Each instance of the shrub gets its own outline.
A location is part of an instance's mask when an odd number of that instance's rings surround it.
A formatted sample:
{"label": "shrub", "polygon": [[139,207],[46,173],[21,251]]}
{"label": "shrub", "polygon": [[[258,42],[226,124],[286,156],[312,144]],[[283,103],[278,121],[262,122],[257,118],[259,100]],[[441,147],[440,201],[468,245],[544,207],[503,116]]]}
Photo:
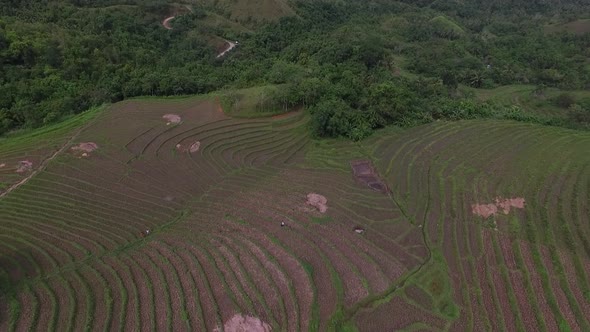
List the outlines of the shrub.
{"label": "shrub", "polygon": [[557,106],[562,108],[567,109],[571,106],[576,103],[575,99],[571,94],[567,93],[562,93],[553,99],[553,103]]}

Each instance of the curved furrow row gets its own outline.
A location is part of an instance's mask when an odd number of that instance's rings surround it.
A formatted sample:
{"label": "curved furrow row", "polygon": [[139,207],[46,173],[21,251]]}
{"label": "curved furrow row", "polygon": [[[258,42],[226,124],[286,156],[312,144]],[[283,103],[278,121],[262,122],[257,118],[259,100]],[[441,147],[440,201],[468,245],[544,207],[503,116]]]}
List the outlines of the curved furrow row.
{"label": "curved furrow row", "polygon": [[[129,276],[122,273],[122,266],[116,270],[112,267],[104,262],[104,260],[93,262],[92,267],[97,275],[101,275],[103,279],[102,285],[107,293],[105,303],[101,305],[109,312],[109,319],[105,323],[104,330],[122,330],[125,322],[127,310],[127,306],[129,302],[129,291],[133,288],[127,289],[123,281],[124,277]],[[96,287],[95,283],[89,286],[87,280],[78,277],[80,284],[76,289],[84,287],[90,292],[91,287]],[[86,324],[78,324],[78,328],[74,328],[75,331],[82,329]],[[84,298],[88,301],[92,301],[92,297],[88,296]],[[92,307],[89,302],[88,307]],[[87,315],[93,314],[88,312]]]}
{"label": "curved furrow row", "polygon": [[[138,327],[142,330],[148,330],[152,331],[156,330],[156,303],[162,303],[160,298],[156,299],[155,291],[153,289],[153,283],[149,276],[141,265],[139,265],[135,258],[126,255],[119,258],[123,266],[127,266],[130,272],[129,274],[130,282],[137,291],[137,310],[128,318],[133,318],[135,313],[137,316],[137,323],[134,328]],[[128,325],[132,321],[128,320]]]}
{"label": "curved furrow row", "polygon": [[222,325],[222,319],[220,311],[220,306],[216,300],[211,282],[220,283],[215,277],[210,280],[198,258],[193,252],[196,248],[184,243],[177,243],[176,240],[172,239],[164,241],[168,247],[174,248],[178,254],[181,261],[188,267],[191,279],[196,286],[195,292],[198,299],[201,310],[202,321],[193,323],[193,326],[201,325],[206,330],[212,330]]}
{"label": "curved furrow row", "polygon": [[[273,326],[278,327],[278,322],[280,315],[275,315],[276,313],[272,311],[270,306],[263,294],[271,289],[262,288],[263,277],[261,271],[252,271],[246,266],[244,257],[247,257],[241,248],[230,248],[225,239],[219,236],[212,239],[212,245],[217,248],[218,253],[221,258],[231,269],[235,275],[235,279],[241,289],[244,296],[248,298],[251,312],[256,313],[259,318]],[[273,307],[277,305],[273,303]],[[256,287],[261,285],[261,288]]]}
{"label": "curved furrow row", "polygon": [[180,330],[184,329],[188,331],[199,330],[206,330],[204,313],[200,301],[200,293],[191,275],[191,271],[194,267],[185,263],[182,259],[177,247],[171,247],[163,240],[156,240],[150,243],[150,247],[158,251],[160,256],[166,260],[167,268],[164,270],[169,280],[173,278],[175,287],[172,298],[177,300],[173,302],[173,311],[181,316],[175,319],[180,319],[184,324]]}
{"label": "curved furrow row", "polygon": [[[186,310],[186,303],[176,269],[167,257],[162,255],[162,252],[153,246],[153,241],[141,249],[142,257],[149,259],[153,265],[153,270],[157,271],[161,280],[160,285],[164,287],[167,291],[168,296],[167,301],[167,315],[168,319],[165,326],[172,331],[177,331],[190,330],[188,327],[188,318]],[[163,297],[156,297],[161,301],[163,301]]]}
{"label": "curved furrow row", "polygon": [[[279,328],[290,326],[298,321],[291,316],[289,320],[286,303],[291,295],[287,292],[281,295],[281,286],[274,277],[272,272],[266,267],[277,268],[265,260],[261,261],[259,257],[253,252],[252,247],[248,246],[242,237],[234,235],[230,237],[223,237],[224,243],[233,251],[237,253],[237,257],[243,261],[243,266],[248,269],[247,275],[251,276],[253,285],[269,307],[265,309],[272,311],[273,325]],[[284,278],[284,274],[280,275]]]}

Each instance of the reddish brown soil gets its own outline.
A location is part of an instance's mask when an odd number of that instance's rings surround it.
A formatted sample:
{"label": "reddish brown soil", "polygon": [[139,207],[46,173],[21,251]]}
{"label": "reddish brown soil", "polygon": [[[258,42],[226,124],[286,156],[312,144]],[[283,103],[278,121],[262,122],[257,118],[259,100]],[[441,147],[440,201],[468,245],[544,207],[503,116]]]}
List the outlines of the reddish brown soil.
{"label": "reddish brown soil", "polygon": [[201,144],[199,141],[197,141],[192,144],[191,145],[189,149],[190,152],[193,153],[197,152],[200,148]]}
{"label": "reddish brown soil", "polygon": [[33,165],[34,164],[30,161],[28,160],[18,161],[16,172],[19,173],[23,173],[32,171]]}
{"label": "reddish brown soil", "polygon": [[318,194],[314,193],[310,193],[308,194],[307,195],[307,199],[306,204],[315,207],[319,212],[324,213],[328,210],[327,204],[327,200],[325,196]]}
{"label": "reddish brown soil", "polygon": [[[497,318],[490,320],[493,328],[496,327],[495,330],[501,330],[505,327],[516,327],[512,311],[509,304],[509,299],[506,291],[504,282],[500,274],[500,270],[497,268],[498,262],[493,245],[491,241],[494,232],[486,229],[482,234],[483,248],[484,256],[478,264],[478,272],[482,289],[482,296],[484,299],[488,316]],[[498,312],[494,302],[497,302],[500,307],[501,312]],[[504,326],[500,325],[500,317],[503,316]],[[489,278],[485,273],[490,274]]]}
{"label": "reddish brown soil", "polygon": [[[575,313],[574,313],[565,293],[564,290],[557,277],[551,276],[550,278],[551,288],[556,299],[561,312],[570,326],[575,331],[582,331],[578,324]],[[583,295],[578,291],[576,291],[578,285],[575,282],[573,289],[571,283],[569,285],[570,290],[575,290],[572,292],[582,312],[590,312],[590,308],[587,301],[583,299]],[[549,250],[544,246],[540,246],[541,257],[548,273],[555,271],[550,255]],[[565,264],[563,264],[565,271],[565,275],[568,282],[571,277],[575,280],[575,271],[568,271]],[[574,274],[570,276],[570,272]]]}
{"label": "reddish brown soil", "polygon": [[[565,252],[559,251],[559,260],[564,269],[564,275],[570,290],[576,300],[581,312],[588,313],[590,312],[590,302],[584,296],[580,290],[581,289],[580,282],[577,275],[572,256]],[[571,306],[568,305],[559,305],[566,318],[571,316]],[[555,285],[553,289],[563,290],[561,284],[557,280],[553,280],[554,285]],[[548,252],[542,257],[547,261],[552,262],[552,261]],[[590,266],[587,260],[583,259],[583,263],[585,263],[586,267]],[[575,326],[574,323],[578,319],[567,321],[572,323],[569,324]],[[577,317],[588,321],[588,316],[584,317]],[[589,269],[586,270],[586,275],[588,275]]]}
{"label": "reddish brown soil", "polygon": [[484,218],[487,218],[498,213],[500,208],[504,214],[508,214],[512,207],[522,209],[525,207],[525,202],[524,198],[519,197],[515,198],[505,199],[499,197],[495,199],[495,203],[485,204],[472,204],[472,213],[480,216]]}
{"label": "reddish brown soil", "polygon": [[[528,272],[530,283],[532,284],[533,292],[536,298],[536,301],[542,316],[549,331],[557,331],[559,330],[552,311],[548,304],[548,303],[542,283],[541,277],[538,272],[539,268],[535,266],[529,244],[520,241],[520,247],[522,258],[526,266],[520,267]],[[548,273],[552,273],[549,270]]]}
{"label": "reddish brown soil", "polygon": [[498,210],[497,206],[494,204],[476,204],[472,205],[472,213],[480,216],[484,218],[487,218],[493,215],[496,215]]}
{"label": "reddish brown soil", "polygon": [[[141,330],[152,330],[152,321],[156,320],[153,316],[152,311],[154,304],[150,295],[150,281],[142,268],[136,265],[133,258],[127,257],[122,257],[121,264],[129,267],[130,274],[123,278],[125,284],[128,282],[132,287],[126,289],[131,289],[135,288],[137,291],[137,299],[131,298],[128,307],[128,313],[126,325],[129,326],[129,325],[133,326],[133,319],[137,319],[137,324],[135,327],[141,326]],[[136,309],[140,313],[139,317],[134,317]]]}
{"label": "reddish brown soil", "polygon": [[508,214],[510,211],[511,207],[522,209],[523,209],[525,205],[525,201],[524,198],[516,198],[506,199],[496,198],[496,205],[500,208],[501,208],[504,214]]}
{"label": "reddish brown soil", "polygon": [[165,114],[165,115],[161,117],[169,122],[166,124],[177,124],[181,122],[181,118],[179,115],[175,114]]}
{"label": "reddish brown soil", "polygon": [[[288,301],[288,294],[281,294],[277,284],[264,267],[264,266],[242,241],[241,237],[232,237],[224,238],[224,243],[228,248],[228,252],[234,251],[237,260],[239,260],[244,268],[246,275],[253,284],[256,294],[255,304],[261,305],[260,310],[257,310],[255,314],[259,317],[264,320],[280,326],[287,326],[285,308],[283,298]],[[264,308],[265,304],[268,309]],[[258,314],[266,312],[266,314]]]}
{"label": "reddish brown soil", "polygon": [[[177,251],[185,266],[187,267],[190,277],[196,286],[195,292],[202,311],[201,316],[204,321],[203,324],[207,327],[202,330],[213,330],[218,324],[218,305],[215,301],[214,295],[209,286],[207,277],[205,276],[201,266],[195,256],[186,248],[179,245],[175,245],[173,241],[169,246],[178,248],[182,248],[182,250]],[[192,326],[198,326],[196,322]]]}
{"label": "reddish brown soil", "polygon": [[84,152],[88,153],[92,152],[98,148],[98,146],[96,143],[92,142],[82,142],[84,143],[80,143],[77,145],[72,147],[71,150],[76,151]]}
{"label": "reddish brown soil", "polygon": [[[281,314],[275,311],[276,316],[273,316],[273,309],[278,308],[278,302],[277,298],[269,298],[272,293],[272,286],[268,284],[264,271],[256,267],[254,262],[246,258],[249,254],[245,252],[242,248],[234,251],[235,247],[228,247],[223,239],[218,239],[218,248],[221,255],[228,264],[236,277],[236,281],[240,284],[244,294],[252,302],[254,313],[266,321],[271,322],[279,317]],[[237,257],[245,257],[240,259]]]}
{"label": "reddish brown soil", "polygon": [[[130,320],[132,321],[137,318],[126,317],[125,313],[134,312],[128,307],[135,302],[135,299],[132,292],[132,287],[127,288],[126,282],[122,279],[119,279],[121,275],[126,275],[123,268],[112,269],[109,264],[105,262],[104,264],[96,264],[95,270],[104,276],[106,284],[110,286],[112,299],[112,314],[110,326],[104,327],[110,330],[125,326],[125,322],[120,319],[121,312],[125,321]],[[79,280],[74,279],[72,283],[72,287],[82,294],[77,298],[82,298],[88,295],[83,294],[84,287]],[[84,328],[85,324],[85,317],[82,315],[78,315],[79,318],[76,322],[76,326],[74,326],[74,330],[79,330]],[[123,307],[123,298],[125,295],[128,302],[127,307]],[[85,306],[85,302],[81,301],[77,305]],[[120,280],[122,287],[118,287]],[[86,310],[83,306],[82,310]]]}
{"label": "reddish brown soil", "polygon": [[[229,320],[225,322],[223,327],[223,331],[228,332],[269,332],[272,330],[270,326],[258,318],[247,315],[236,314],[229,319]],[[219,328],[213,331],[222,331]]]}
{"label": "reddish brown soil", "polygon": [[498,236],[498,242],[502,251],[503,256],[506,267],[510,270],[518,270],[521,268],[517,265],[516,260],[512,246],[512,240],[507,236]]}
{"label": "reddish brown soil", "polygon": [[216,97],[216,102],[217,106],[216,108],[218,113],[223,114],[225,114],[223,108],[221,104],[220,99],[219,97]]}
{"label": "reddish brown soil", "polygon": [[285,311],[285,317],[283,317],[281,326],[287,330],[296,330],[296,323],[298,320],[297,303],[297,299],[291,296],[288,280],[284,270],[275,262],[271,262],[271,261],[260,248],[250,241],[246,241],[245,245],[261,264],[263,269],[269,273],[273,281],[276,286],[280,297],[279,301],[282,301]]}
{"label": "reddish brown soil", "polygon": [[512,291],[517,299],[517,303],[523,322],[526,327],[531,329],[535,331],[539,331],[539,326],[533,309],[530,301],[527,296],[526,291],[526,287],[523,275],[519,272],[510,271],[509,274],[511,283]]}
{"label": "reddish brown soil", "polygon": [[186,326],[181,315],[186,306],[186,296],[178,279],[177,272],[174,265],[167,259],[160,255],[160,249],[159,251],[152,241],[149,246],[146,246],[144,251],[145,257],[152,261],[156,269],[161,271],[163,275],[164,284],[170,297],[172,331],[181,331],[186,330]]}
{"label": "reddish brown soil", "polygon": [[39,309],[37,313],[38,315],[37,322],[37,326],[43,326],[47,327],[50,326],[51,316],[52,312],[59,310],[55,305],[54,307],[52,300],[55,297],[49,293],[46,287],[46,283],[38,283],[33,289],[38,302],[37,304]]}

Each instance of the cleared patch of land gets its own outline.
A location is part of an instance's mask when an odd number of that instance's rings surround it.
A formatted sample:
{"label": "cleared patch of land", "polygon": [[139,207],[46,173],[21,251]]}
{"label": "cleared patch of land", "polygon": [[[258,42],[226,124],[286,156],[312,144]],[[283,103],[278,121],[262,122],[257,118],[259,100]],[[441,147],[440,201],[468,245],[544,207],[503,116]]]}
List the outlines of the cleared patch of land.
{"label": "cleared patch of land", "polygon": [[573,21],[557,25],[550,25],[544,28],[548,32],[568,32],[573,33],[579,35],[590,33],[590,19],[581,19]]}

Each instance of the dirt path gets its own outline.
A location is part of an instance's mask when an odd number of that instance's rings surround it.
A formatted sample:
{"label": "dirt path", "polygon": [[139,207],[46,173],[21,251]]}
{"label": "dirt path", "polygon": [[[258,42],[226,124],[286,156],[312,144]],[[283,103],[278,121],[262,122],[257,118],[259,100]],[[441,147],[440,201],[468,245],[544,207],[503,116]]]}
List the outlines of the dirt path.
{"label": "dirt path", "polygon": [[177,16],[170,16],[163,20],[162,25],[168,30],[172,30],[172,27],[170,25],[170,21],[176,17]]}
{"label": "dirt path", "polygon": [[234,48],[236,47],[236,43],[226,40],[225,41],[230,45],[215,57],[218,58],[224,57],[223,56]]}
{"label": "dirt path", "polygon": [[[220,58],[222,57],[238,45],[234,42],[230,42],[232,41],[225,40],[226,43],[229,44],[225,49],[216,56],[216,58]],[[171,16],[166,18],[162,21],[162,23],[163,27],[168,30],[172,30],[172,28],[170,25],[170,21],[174,19],[177,16]]]}

